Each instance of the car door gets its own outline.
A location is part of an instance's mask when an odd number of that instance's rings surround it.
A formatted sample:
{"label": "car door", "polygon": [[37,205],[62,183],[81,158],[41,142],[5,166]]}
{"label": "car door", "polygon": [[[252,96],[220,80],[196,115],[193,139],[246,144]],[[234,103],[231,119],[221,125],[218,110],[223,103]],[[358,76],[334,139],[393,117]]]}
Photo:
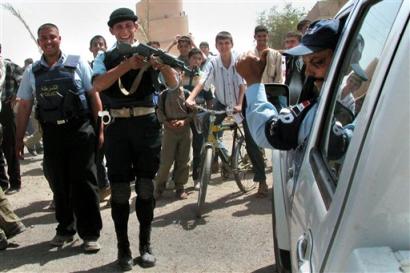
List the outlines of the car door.
{"label": "car door", "polygon": [[321,92],[319,105],[308,143],[305,152],[304,159],[295,184],[295,191],[289,220],[292,267],[293,271],[308,272],[321,272],[325,260],[335,232],[338,226],[339,215],[343,212],[343,201],[347,192],[349,182],[354,174],[355,164],[360,156],[359,149],[366,136],[366,128],[372,117],[382,83],[379,77],[385,74],[388,68],[389,56],[393,55],[399,37],[394,33],[390,33],[396,20],[409,15],[399,13],[403,1],[359,1],[346,23],[328,75]]}

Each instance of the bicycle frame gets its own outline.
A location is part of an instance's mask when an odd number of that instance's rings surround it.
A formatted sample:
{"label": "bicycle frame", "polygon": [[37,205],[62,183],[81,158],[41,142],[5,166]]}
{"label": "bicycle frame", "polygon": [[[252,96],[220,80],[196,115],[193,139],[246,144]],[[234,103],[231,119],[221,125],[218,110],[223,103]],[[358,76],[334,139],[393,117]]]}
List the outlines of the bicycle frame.
{"label": "bicycle frame", "polygon": [[228,167],[232,170],[230,162],[230,154],[229,156],[224,148],[223,141],[216,136],[217,133],[229,130],[233,130],[234,133],[231,150],[232,152],[238,139],[238,135],[243,138],[243,133],[237,123],[230,124],[226,124],[222,123],[217,125],[215,123],[216,115],[211,113],[210,115],[209,128],[207,137],[207,141],[205,142],[201,152],[203,152],[205,147],[212,147],[212,154],[214,157],[216,152],[219,155],[224,165]]}

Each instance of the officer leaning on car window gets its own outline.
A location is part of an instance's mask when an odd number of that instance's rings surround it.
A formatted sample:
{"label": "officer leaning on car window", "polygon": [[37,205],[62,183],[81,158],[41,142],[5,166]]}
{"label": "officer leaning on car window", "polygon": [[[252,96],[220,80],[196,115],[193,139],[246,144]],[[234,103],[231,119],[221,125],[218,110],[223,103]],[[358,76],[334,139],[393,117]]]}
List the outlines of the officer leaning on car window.
{"label": "officer leaning on car window", "polygon": [[21,99],[18,105],[17,112],[16,152],[19,158],[23,158],[24,152],[23,140],[34,99],[36,99],[36,114],[43,132],[44,160],[53,189],[55,204],[55,213],[58,224],[55,237],[49,242],[55,246],[61,246],[67,242],[73,241],[76,231],[84,241],[83,247],[86,252],[94,252],[100,249],[98,240],[102,226],[97,189],[95,154],[97,139],[94,126],[98,111],[102,108],[97,92],[93,91],[91,81],[91,69],[86,61],[78,56],[64,54],[60,49],[61,37],[57,26],[48,22],[39,27],[37,41],[43,52],[41,59],[25,70],[17,95]]}
{"label": "officer leaning on car window", "polygon": [[297,105],[282,109],[279,113],[275,107],[267,101],[264,85],[261,82],[261,78],[265,64],[266,54],[263,54],[260,59],[254,56],[250,55],[243,56],[237,63],[237,69],[240,75],[246,80],[248,87],[246,93],[247,104],[246,115],[253,138],[258,145],[265,148],[274,148],[282,150],[296,150],[295,158],[296,172],[303,158],[304,147],[309,135],[318,105],[317,100],[325,78],[331,63],[332,57],[338,41],[342,27],[341,23],[335,19],[329,19],[327,20],[317,20],[310,25],[302,39],[301,43],[297,46],[284,52],[285,55],[296,56],[303,56],[303,60],[306,66],[306,76],[312,80],[318,92],[310,92],[310,96],[299,102]]}
{"label": "officer leaning on car window", "polygon": [[[94,77],[93,84],[96,90],[101,93],[103,102],[107,107],[112,122],[106,127],[105,132],[106,155],[108,171],[112,194],[111,201],[112,214],[118,243],[118,264],[122,270],[132,270],[133,261],[128,236],[128,220],[130,209],[129,200],[131,192],[130,182],[135,180],[135,190],[137,194],[135,208],[140,227],[139,238],[139,246],[140,256],[138,260],[141,266],[145,267],[154,266],[156,261],[151,249],[151,226],[155,204],[153,179],[159,167],[161,144],[161,126],[156,116],[154,100],[156,82],[158,78],[158,71],[153,68],[148,60],[141,56],[121,52],[118,47],[121,43],[131,45],[135,43],[134,36],[138,26],[136,22],[138,18],[133,11],[127,8],[118,8],[111,13],[108,23],[110,31],[116,38],[116,43],[112,48],[98,55],[94,62],[93,71]],[[177,82],[170,85],[176,86]]]}

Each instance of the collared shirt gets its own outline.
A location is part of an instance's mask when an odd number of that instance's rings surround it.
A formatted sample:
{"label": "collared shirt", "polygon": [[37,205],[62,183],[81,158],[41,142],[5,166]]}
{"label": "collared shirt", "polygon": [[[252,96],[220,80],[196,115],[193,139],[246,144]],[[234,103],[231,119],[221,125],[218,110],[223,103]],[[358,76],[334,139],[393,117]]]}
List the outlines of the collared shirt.
{"label": "collared shirt", "polygon": [[200,81],[204,86],[204,90],[210,90],[212,84],[215,86],[215,96],[218,101],[222,104],[228,107],[232,107],[236,106],[239,102],[239,96],[240,86],[244,85],[244,81],[242,77],[238,74],[235,67],[235,63],[237,58],[232,52],[231,55],[231,62],[228,68],[225,67],[222,62],[221,56],[219,55],[210,59],[205,68],[204,75]]}
{"label": "collared shirt", "polygon": [[[282,56],[280,52],[276,50],[269,48],[269,51],[267,57],[265,69],[262,76],[262,83],[282,83],[283,81],[282,68]],[[260,57],[259,51],[255,48],[253,52],[255,56]]]}
{"label": "collared shirt", "polygon": [[7,60],[3,63],[5,63],[5,80],[2,94],[1,95],[1,100],[4,101],[16,96],[19,85],[21,81],[24,70],[23,68],[12,62]]}
{"label": "collared shirt", "polygon": [[[76,86],[79,92],[80,93],[87,92],[91,91],[92,87],[91,80],[92,71],[88,63],[84,59],[80,58],[79,62],[75,70],[74,77]],[[34,74],[32,70],[32,65],[30,65],[25,71],[19,88],[16,96],[24,100],[32,100],[35,96],[36,87],[35,86],[35,78]],[[64,65],[67,55],[62,54],[57,63],[50,68],[53,69]],[[44,66],[48,68],[49,67],[43,55],[40,60],[35,63],[36,64],[39,62]]]}

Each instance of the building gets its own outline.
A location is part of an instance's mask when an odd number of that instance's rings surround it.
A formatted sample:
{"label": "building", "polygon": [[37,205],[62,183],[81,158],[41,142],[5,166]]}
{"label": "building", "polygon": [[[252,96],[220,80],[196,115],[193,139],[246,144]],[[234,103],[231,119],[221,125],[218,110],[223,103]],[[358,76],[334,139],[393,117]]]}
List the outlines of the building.
{"label": "building", "polygon": [[307,14],[305,19],[307,19],[313,21],[319,19],[333,18],[336,14],[344,4],[348,2],[348,0],[321,0],[323,1],[318,1],[311,10]]}
{"label": "building", "polygon": [[[188,24],[188,17],[183,10],[183,0],[142,0],[136,4],[136,11],[139,18],[138,21],[140,25],[138,34],[137,35],[139,40],[146,42],[150,40],[160,41],[161,48],[165,49],[174,39],[177,34],[186,35],[189,33]],[[179,55],[175,46],[170,53],[175,55]]]}

